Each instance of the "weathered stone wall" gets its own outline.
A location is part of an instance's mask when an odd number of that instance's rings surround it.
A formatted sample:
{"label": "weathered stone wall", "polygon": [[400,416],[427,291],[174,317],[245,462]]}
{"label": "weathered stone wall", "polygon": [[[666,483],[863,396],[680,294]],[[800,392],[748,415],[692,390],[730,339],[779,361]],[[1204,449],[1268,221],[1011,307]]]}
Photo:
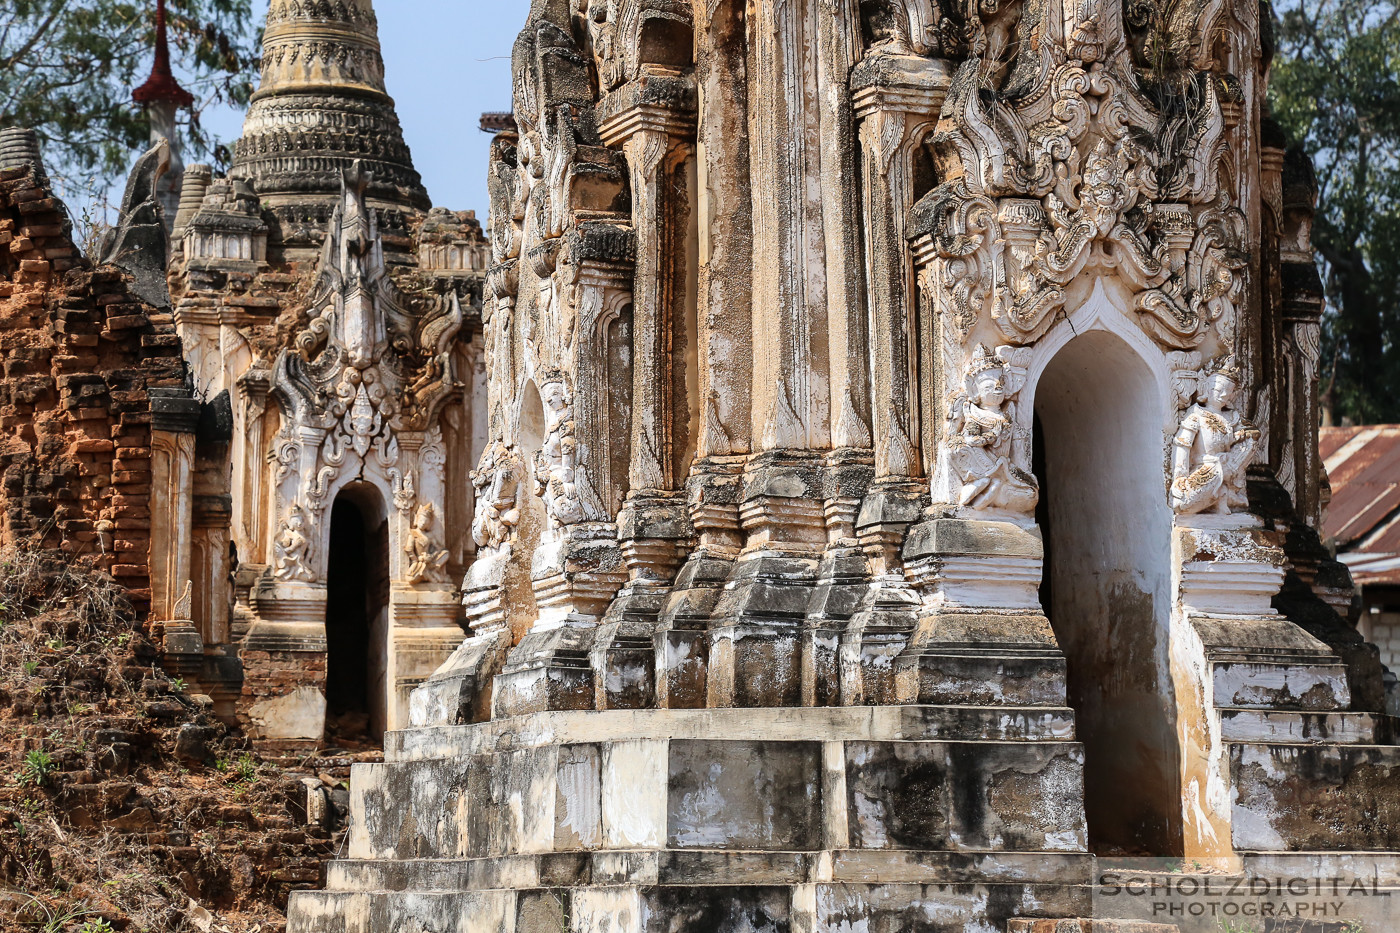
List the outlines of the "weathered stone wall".
{"label": "weathered stone wall", "polygon": [[147,608],[150,598],[151,405],[148,388],[185,386],[185,369],[171,315],[159,313],[132,294],[121,270],[92,266],[73,243],[65,210],[35,165],[0,170],[0,354],[4,359],[4,379],[0,386],[0,463],[4,512],[0,544],[52,548],[69,560],[85,560],[110,573],[128,588],[138,608]]}

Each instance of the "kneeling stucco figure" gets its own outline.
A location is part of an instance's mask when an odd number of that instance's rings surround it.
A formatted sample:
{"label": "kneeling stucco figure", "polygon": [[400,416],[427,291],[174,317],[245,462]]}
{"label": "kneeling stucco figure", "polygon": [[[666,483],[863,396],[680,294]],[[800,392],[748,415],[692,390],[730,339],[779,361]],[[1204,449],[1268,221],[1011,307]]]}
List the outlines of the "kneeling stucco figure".
{"label": "kneeling stucco figure", "polygon": [[1013,450],[1015,439],[1015,402],[1010,400],[1019,391],[1020,383],[1008,365],[984,345],[977,345],[968,369],[963,389],[954,399],[950,415],[954,437],[952,461],[963,483],[958,505],[976,508],[998,508],[1018,512],[1032,512],[1039,498],[1038,484],[1034,476],[1014,465]]}
{"label": "kneeling stucco figure", "polygon": [[1223,360],[1210,367],[1196,402],[1185,413],[1173,441],[1173,476],[1170,493],[1173,510],[1181,514],[1215,513],[1228,514],[1248,507],[1244,472],[1252,460],[1260,432],[1234,408],[1238,393],[1237,370],[1231,360]]}
{"label": "kneeling stucco figure", "polygon": [[431,503],[424,503],[417,510],[405,547],[405,552],[408,557],[407,581],[411,584],[426,582],[441,582],[443,578],[442,569],[451,555],[448,550],[437,546],[433,533],[435,511]]}

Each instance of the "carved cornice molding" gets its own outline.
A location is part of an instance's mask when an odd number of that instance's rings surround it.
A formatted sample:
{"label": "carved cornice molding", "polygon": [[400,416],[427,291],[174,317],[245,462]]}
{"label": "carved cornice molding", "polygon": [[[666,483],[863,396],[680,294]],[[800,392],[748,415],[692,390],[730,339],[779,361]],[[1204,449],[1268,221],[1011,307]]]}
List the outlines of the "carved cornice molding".
{"label": "carved cornice molding", "polygon": [[687,76],[663,79],[651,78],[628,83],[606,96],[598,106],[599,130],[603,143],[610,147],[618,146],[638,132],[651,131],[659,132],[676,141],[687,141],[695,138],[695,97],[693,80]]}
{"label": "carved cornice molding", "polygon": [[921,115],[932,119],[941,109],[954,75],[946,61],[919,56],[876,53],[867,57],[852,73],[851,82],[852,102],[857,119],[862,120],[878,112],[896,112]]}

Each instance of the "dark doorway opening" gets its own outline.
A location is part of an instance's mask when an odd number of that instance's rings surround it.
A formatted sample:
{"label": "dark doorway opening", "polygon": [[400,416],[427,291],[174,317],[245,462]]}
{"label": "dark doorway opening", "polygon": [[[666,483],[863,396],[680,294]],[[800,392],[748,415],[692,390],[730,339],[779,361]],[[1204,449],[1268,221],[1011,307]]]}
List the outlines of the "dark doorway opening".
{"label": "dark doorway opening", "polygon": [[1180,745],[1170,661],[1170,548],[1172,520],[1165,493],[1163,439],[1163,399],[1147,365],[1120,337],[1093,331],[1071,340],[1050,363],[1036,385],[1033,464],[1043,491],[1036,515],[1046,545],[1041,599],[1067,661],[1069,703],[1075,712],[1077,736],[1085,748],[1085,801],[1090,849],[1099,856],[1181,856],[1183,847]]}
{"label": "dark doorway opening", "polygon": [[339,494],[332,507],[328,559],[326,621],[327,657],[326,703],[326,740],[335,746],[379,742],[383,735],[385,713],[384,672],[387,616],[388,546],[387,523],[377,513],[377,493],[351,488]]}

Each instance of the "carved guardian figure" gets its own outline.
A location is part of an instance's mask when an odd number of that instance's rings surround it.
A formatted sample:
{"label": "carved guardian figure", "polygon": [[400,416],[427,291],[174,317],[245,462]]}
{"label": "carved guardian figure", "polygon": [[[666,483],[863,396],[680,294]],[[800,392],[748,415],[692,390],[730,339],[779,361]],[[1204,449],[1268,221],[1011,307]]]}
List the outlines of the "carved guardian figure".
{"label": "carved guardian figure", "polygon": [[1248,499],[1245,488],[1245,470],[1253,461],[1260,432],[1237,411],[1239,371],[1231,359],[1214,362],[1202,375],[1199,397],[1186,412],[1172,441],[1172,478],[1170,489],[1172,507],[1180,514],[1211,512],[1224,515],[1247,509]]}

